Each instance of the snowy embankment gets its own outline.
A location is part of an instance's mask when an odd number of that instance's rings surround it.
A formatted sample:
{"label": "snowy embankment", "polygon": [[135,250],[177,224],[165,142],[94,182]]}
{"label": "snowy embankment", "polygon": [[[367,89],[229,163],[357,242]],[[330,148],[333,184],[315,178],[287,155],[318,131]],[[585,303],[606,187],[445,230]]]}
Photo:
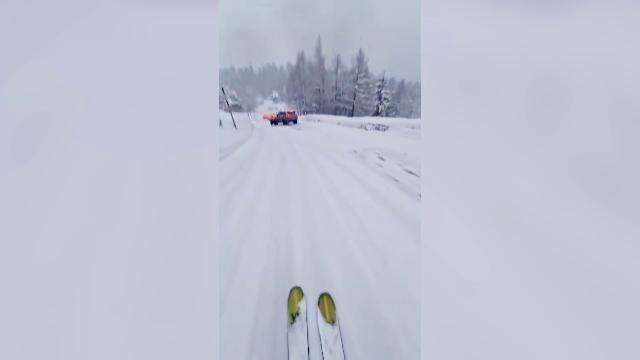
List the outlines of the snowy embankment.
{"label": "snowy embankment", "polygon": [[419,144],[421,136],[421,119],[366,117],[352,117],[328,115],[309,114],[300,117],[303,124],[316,123],[318,130],[325,132],[331,137],[338,137],[348,148],[344,150],[349,152],[367,166],[375,173],[391,181],[404,192],[412,196],[421,197],[420,184],[421,170],[419,152]]}
{"label": "snowy embankment", "polygon": [[358,117],[352,117],[318,114],[309,114],[300,117],[304,121],[319,122],[361,129],[369,131],[384,131],[401,132],[409,136],[413,135],[417,138],[420,138],[421,123],[421,119],[405,118],[373,117],[374,116]]}

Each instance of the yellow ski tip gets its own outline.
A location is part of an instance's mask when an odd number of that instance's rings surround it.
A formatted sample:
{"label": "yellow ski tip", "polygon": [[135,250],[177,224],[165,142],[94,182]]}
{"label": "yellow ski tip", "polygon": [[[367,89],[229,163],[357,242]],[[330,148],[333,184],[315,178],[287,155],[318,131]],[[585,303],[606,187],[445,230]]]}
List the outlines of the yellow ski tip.
{"label": "yellow ski tip", "polygon": [[336,309],[334,301],[329,293],[325,292],[320,295],[318,301],[318,307],[321,314],[324,320],[328,323],[332,325],[336,324]]}
{"label": "yellow ski tip", "polygon": [[304,294],[300,286],[294,286],[290,291],[288,297],[288,305],[287,307],[289,324],[294,324],[295,320],[299,314],[299,305],[300,301],[304,298]]}

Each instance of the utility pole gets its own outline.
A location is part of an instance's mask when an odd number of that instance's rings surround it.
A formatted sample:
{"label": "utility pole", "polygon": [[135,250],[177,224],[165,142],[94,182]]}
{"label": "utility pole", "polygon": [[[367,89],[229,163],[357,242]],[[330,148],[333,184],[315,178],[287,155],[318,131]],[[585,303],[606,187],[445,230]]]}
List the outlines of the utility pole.
{"label": "utility pole", "polygon": [[237,131],[238,128],[233,115],[226,93],[224,89],[224,87],[221,87],[223,94],[224,95],[226,104],[227,104],[228,110],[231,116],[234,127]]}

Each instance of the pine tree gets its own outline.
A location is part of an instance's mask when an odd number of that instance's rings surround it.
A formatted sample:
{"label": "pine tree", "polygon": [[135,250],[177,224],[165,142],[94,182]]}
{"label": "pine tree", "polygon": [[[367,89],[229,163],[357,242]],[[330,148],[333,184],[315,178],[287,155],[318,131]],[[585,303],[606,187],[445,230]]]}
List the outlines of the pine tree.
{"label": "pine tree", "polygon": [[309,110],[307,105],[308,93],[308,79],[307,72],[308,74],[306,57],[304,51],[300,51],[297,56],[295,65],[290,69],[289,78],[287,89],[290,101],[294,103],[300,113],[305,113]]}
{"label": "pine tree", "polygon": [[[337,115],[356,116],[370,115],[394,117],[421,117],[420,81],[397,80],[384,74],[382,78],[373,79],[368,66],[368,60],[362,49],[358,50],[351,66],[346,65],[340,55],[336,55],[328,69],[323,51],[321,38],[317,37],[313,61],[307,59],[304,51],[298,52],[294,62],[281,65],[269,63],[256,67],[250,65],[237,68],[233,66],[220,69],[220,84],[229,90],[236,89],[236,108],[241,107],[245,110],[252,110],[263,99],[274,99],[274,91],[278,94],[279,101],[287,103],[296,108],[301,113],[311,112],[330,113]],[[227,106],[219,101],[222,110]]]}
{"label": "pine tree", "polygon": [[323,54],[321,38],[322,37],[318,36],[315,47],[314,72],[314,110],[318,113],[324,113],[326,106],[326,96],[327,76],[326,61]]}
{"label": "pine tree", "polygon": [[421,85],[420,81],[417,81],[412,84],[410,94],[411,100],[410,104],[410,108],[411,108],[409,117],[416,118],[421,118]]}
{"label": "pine tree", "polygon": [[394,92],[392,99],[392,107],[397,117],[406,117],[408,112],[406,104],[407,91],[406,82],[403,78],[398,84],[398,85]]}
{"label": "pine tree", "polygon": [[397,115],[397,109],[395,105],[396,101],[395,97],[397,85],[397,80],[393,77],[389,77],[387,81],[387,86],[386,86],[388,90],[390,99],[388,105],[386,109],[386,115],[384,116],[391,117],[396,117]]}
{"label": "pine tree", "polygon": [[375,100],[376,100],[374,113],[371,115],[379,117],[387,116],[387,110],[389,106],[390,101],[390,97],[389,92],[387,88],[387,83],[385,73],[383,73],[376,86]]}
{"label": "pine tree", "polygon": [[368,60],[362,48],[361,47],[358,51],[354,61],[353,67],[351,71],[352,80],[351,89],[351,107],[349,116],[361,115],[366,113],[365,109],[370,95],[371,89],[370,73],[368,65]]}
{"label": "pine tree", "polygon": [[334,60],[332,72],[333,76],[332,97],[332,109],[334,115],[341,115],[346,114],[346,100],[344,97],[345,93],[344,84],[344,67],[341,56],[337,54]]}

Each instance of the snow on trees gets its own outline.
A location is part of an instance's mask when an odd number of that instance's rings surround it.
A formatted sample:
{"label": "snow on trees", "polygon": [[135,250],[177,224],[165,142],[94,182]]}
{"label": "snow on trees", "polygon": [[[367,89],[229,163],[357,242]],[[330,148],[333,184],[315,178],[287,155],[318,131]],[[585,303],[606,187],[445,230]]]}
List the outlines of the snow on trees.
{"label": "snow on trees", "polygon": [[296,58],[296,62],[291,69],[287,86],[287,90],[289,98],[295,105],[300,113],[305,113],[309,110],[307,103],[309,87],[308,68],[306,57],[304,51],[300,51]]}
{"label": "snow on trees", "polygon": [[[222,89],[219,93],[219,108],[224,110],[228,112],[229,110],[234,111],[242,111],[243,109],[242,103],[236,91],[235,90],[223,87],[226,93],[226,100]],[[228,101],[228,106],[226,105]]]}
{"label": "snow on trees", "polygon": [[409,101],[409,113],[407,117],[413,118],[417,118],[421,117],[421,86],[420,82],[413,82],[410,86],[409,97],[408,95]]}
{"label": "snow on trees", "polygon": [[384,73],[383,73],[376,86],[375,101],[376,99],[374,113],[371,115],[376,116],[381,116],[379,117],[387,116],[387,111],[390,101],[390,96],[389,92],[387,88],[388,84]]}
{"label": "snow on trees", "polygon": [[[321,36],[316,39],[313,57],[308,59],[303,49],[298,52],[294,62],[281,65],[270,63],[255,67],[251,65],[243,67],[228,67],[220,70],[220,84],[226,88],[235,90],[235,106],[250,111],[255,109],[259,99],[269,98],[275,102],[285,102],[296,108],[300,114],[313,113],[356,116],[415,117],[420,117],[420,82],[394,78],[386,72],[382,72],[380,77],[374,76],[369,68],[369,61],[363,49],[358,50],[351,65],[346,65],[340,54],[333,55],[329,65],[325,56]],[[220,109],[226,109],[222,101],[219,101]]]}
{"label": "snow on trees", "polygon": [[348,101],[345,96],[345,80],[344,67],[341,56],[338,53],[334,59],[332,71],[331,73],[333,77],[332,95],[331,99],[332,104],[331,109],[334,115],[346,115],[349,108],[348,105]]}
{"label": "snow on trees", "polygon": [[390,106],[390,111],[397,116],[401,117],[405,114],[407,90],[406,85],[406,81],[403,79],[399,81],[399,82],[394,91],[392,96],[392,100]]}
{"label": "snow on trees", "polygon": [[327,76],[326,61],[323,52],[321,39],[319,35],[316,42],[313,69],[314,86],[313,103],[315,112],[322,113],[326,111],[326,96]]}
{"label": "snow on trees", "polygon": [[421,112],[420,109],[421,103],[420,82],[407,82],[405,79],[400,80],[392,93],[389,112],[392,116],[414,118],[420,117]]}
{"label": "snow on trees", "polygon": [[371,100],[371,76],[368,64],[368,60],[362,48],[360,48],[355,57],[351,71],[351,87],[350,91],[351,101],[351,107],[349,115],[352,117],[358,115],[367,115],[370,113],[366,110]]}
{"label": "snow on trees", "polygon": [[234,67],[222,68],[220,71],[220,85],[227,88],[236,90],[242,108],[246,110],[253,110],[257,104],[257,98],[269,98],[274,90],[282,95],[285,91],[286,80],[289,73],[285,66],[268,63],[256,68],[250,66],[239,68]]}

